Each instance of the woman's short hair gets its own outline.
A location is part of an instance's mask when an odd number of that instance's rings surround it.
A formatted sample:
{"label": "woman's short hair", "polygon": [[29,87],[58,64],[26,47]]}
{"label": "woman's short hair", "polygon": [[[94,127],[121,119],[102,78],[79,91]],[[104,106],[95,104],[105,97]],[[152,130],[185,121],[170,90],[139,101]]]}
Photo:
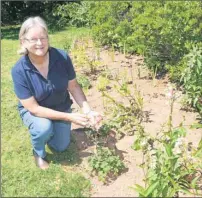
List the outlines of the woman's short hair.
{"label": "woman's short hair", "polygon": [[[24,39],[25,34],[27,33],[29,29],[36,25],[37,25],[41,26],[46,32],[48,36],[48,29],[46,23],[41,17],[37,16],[34,17],[30,17],[24,21],[22,25],[21,26],[19,34],[19,40]],[[21,45],[21,49],[19,51],[18,49],[18,54],[22,55],[26,55],[28,53],[27,49],[22,46]]]}

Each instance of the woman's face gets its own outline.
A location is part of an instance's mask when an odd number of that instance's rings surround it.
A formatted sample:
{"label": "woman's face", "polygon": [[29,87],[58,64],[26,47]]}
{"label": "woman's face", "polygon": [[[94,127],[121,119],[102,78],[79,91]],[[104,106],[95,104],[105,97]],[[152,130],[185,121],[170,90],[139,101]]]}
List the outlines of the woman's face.
{"label": "woman's face", "polygon": [[47,52],[49,47],[48,36],[45,30],[41,27],[36,25],[29,29],[27,33],[25,34],[24,38],[21,43],[28,51],[31,54],[37,56],[44,56]]}

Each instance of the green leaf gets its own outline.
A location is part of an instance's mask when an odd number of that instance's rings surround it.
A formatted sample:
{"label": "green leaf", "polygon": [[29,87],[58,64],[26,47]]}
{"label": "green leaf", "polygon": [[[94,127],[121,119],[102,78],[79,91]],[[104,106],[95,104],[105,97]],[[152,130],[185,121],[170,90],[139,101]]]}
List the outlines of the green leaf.
{"label": "green leaf", "polygon": [[195,123],[191,125],[190,129],[197,129],[202,128],[202,124],[198,123]]}
{"label": "green leaf", "polygon": [[168,175],[167,177],[172,184],[175,189],[179,189],[179,185]]}
{"label": "green leaf", "polygon": [[198,180],[201,176],[200,174],[199,176],[195,177],[191,182],[191,187],[195,189],[196,188],[196,184]]}
{"label": "green leaf", "polygon": [[150,186],[149,187],[146,191],[145,194],[146,192],[146,197],[147,197],[155,190],[158,185],[160,185],[158,181],[154,183]]}
{"label": "green leaf", "polygon": [[136,151],[141,149],[140,142],[138,139],[136,140],[135,141],[131,147],[132,149],[136,150]]}
{"label": "green leaf", "polygon": [[201,67],[202,64],[200,60],[198,59],[197,58],[197,63],[198,67]]}
{"label": "green leaf", "polygon": [[202,148],[199,148],[194,155],[196,157],[202,157]]}
{"label": "green leaf", "polygon": [[129,187],[133,189],[140,194],[141,198],[142,196],[145,197],[146,197],[145,190],[146,189],[141,186],[137,184],[135,184],[135,187],[131,186],[133,187]]}
{"label": "green leaf", "polygon": [[196,157],[202,157],[202,139],[201,139],[198,146],[197,150],[194,155]]}
{"label": "green leaf", "polygon": [[170,158],[172,155],[171,145],[168,145],[164,144],[166,151],[167,154]]}

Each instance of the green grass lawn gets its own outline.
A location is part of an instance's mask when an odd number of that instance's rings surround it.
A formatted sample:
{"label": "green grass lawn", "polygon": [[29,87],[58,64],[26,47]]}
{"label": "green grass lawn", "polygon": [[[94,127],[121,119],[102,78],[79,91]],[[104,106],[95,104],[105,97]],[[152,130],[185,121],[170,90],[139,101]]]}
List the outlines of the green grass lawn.
{"label": "green grass lawn", "polygon": [[[5,197],[54,197],[79,197],[90,196],[90,182],[80,174],[73,171],[65,172],[61,166],[61,162],[68,164],[68,166],[73,166],[81,162],[78,153],[73,136],[69,149],[62,153],[53,153],[47,149],[48,153],[48,157],[51,162],[49,170],[43,171],[37,168],[34,163],[32,153],[32,149],[28,129],[23,124],[17,112],[17,99],[14,93],[10,71],[12,67],[20,57],[17,53],[17,49],[19,48],[19,41],[17,40],[19,27],[2,28],[2,35],[1,56],[2,60],[1,73],[1,97],[2,107],[1,111],[2,125],[1,141],[2,167],[2,196]],[[88,29],[80,28],[81,29],[71,28],[67,28],[63,31],[49,35],[51,46],[63,49],[68,49],[74,39],[80,38],[83,36],[87,36],[91,33]]]}

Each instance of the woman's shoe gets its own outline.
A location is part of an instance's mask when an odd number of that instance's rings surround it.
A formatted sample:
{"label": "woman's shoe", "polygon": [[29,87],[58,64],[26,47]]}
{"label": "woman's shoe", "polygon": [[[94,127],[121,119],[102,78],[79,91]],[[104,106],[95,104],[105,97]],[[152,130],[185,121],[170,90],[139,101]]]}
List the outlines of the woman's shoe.
{"label": "woman's shoe", "polygon": [[33,151],[33,153],[35,161],[37,167],[39,167],[39,168],[44,170],[49,168],[49,165],[47,161],[43,158],[39,156]]}

